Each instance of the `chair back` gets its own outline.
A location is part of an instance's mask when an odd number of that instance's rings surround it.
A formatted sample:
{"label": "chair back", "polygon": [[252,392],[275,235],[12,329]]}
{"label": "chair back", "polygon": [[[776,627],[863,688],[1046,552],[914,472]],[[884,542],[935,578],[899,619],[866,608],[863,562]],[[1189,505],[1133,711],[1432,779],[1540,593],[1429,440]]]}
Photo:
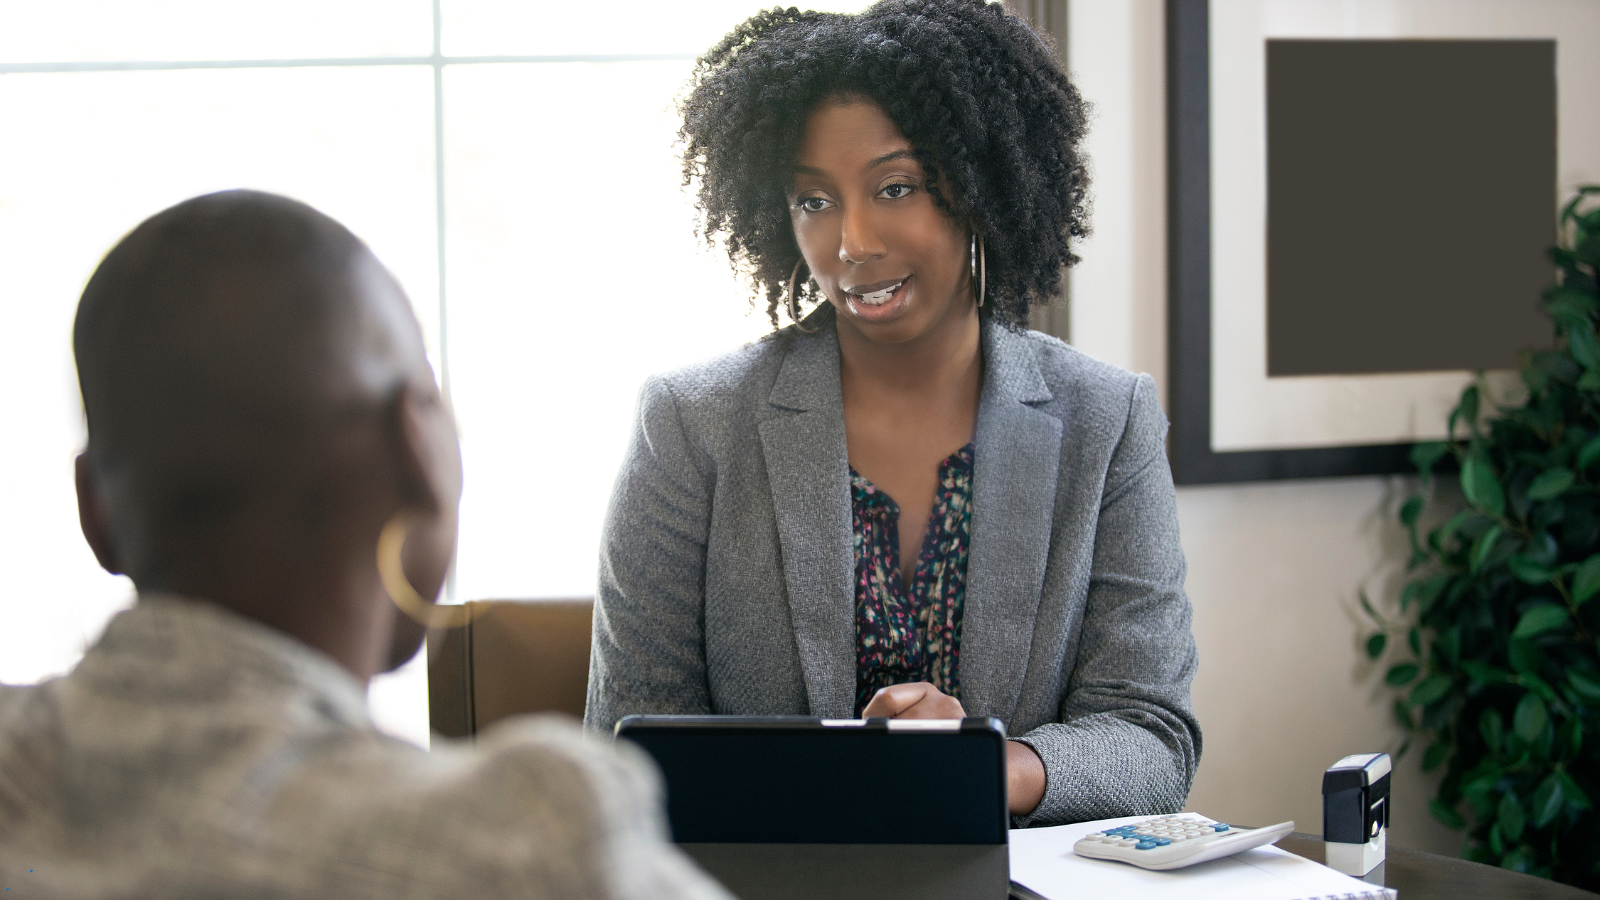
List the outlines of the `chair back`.
{"label": "chair back", "polygon": [[500,718],[523,713],[558,711],[582,718],[585,707],[593,609],[593,598],[563,600],[505,600],[473,601],[469,624],[459,628],[431,630],[427,638],[430,721],[433,730],[448,737],[471,737]]}

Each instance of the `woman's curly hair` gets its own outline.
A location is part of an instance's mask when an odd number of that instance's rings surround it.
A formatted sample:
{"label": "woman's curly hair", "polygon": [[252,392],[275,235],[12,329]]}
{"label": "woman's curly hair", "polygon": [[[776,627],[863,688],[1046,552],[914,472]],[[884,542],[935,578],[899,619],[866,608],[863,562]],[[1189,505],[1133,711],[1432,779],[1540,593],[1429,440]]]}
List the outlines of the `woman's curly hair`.
{"label": "woman's curly hair", "polygon": [[684,185],[697,184],[701,235],[708,241],[724,237],[731,262],[765,292],[774,328],[800,254],[787,209],[796,156],[808,114],[825,99],[863,96],[880,106],[911,143],[927,175],[926,188],[940,208],[984,237],[987,269],[986,311],[999,323],[1023,328],[1030,306],[1057,295],[1063,268],[1077,262],[1068,241],[1088,234],[1087,175],[1079,144],[1085,132],[1086,106],[1043,40],[999,5],[978,0],[883,0],[856,16],[772,8],[745,21],[700,58],[681,104]]}

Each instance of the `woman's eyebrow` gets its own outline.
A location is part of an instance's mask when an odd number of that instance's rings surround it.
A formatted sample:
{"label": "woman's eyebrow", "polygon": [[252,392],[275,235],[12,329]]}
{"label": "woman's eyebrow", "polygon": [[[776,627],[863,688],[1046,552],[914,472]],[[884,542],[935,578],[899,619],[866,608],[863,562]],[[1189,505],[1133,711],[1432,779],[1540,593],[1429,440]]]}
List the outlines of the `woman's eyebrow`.
{"label": "woman's eyebrow", "polygon": [[910,149],[901,149],[886,154],[876,158],[871,161],[866,168],[869,170],[891,161],[899,159],[915,159],[915,153]]}

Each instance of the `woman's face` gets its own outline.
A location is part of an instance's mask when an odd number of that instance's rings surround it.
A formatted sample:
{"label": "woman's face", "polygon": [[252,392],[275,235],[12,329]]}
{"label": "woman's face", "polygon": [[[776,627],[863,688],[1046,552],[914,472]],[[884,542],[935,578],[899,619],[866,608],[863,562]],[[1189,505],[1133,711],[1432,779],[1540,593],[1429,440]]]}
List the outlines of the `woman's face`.
{"label": "woman's face", "polygon": [[879,105],[863,100],[828,101],[810,113],[797,157],[796,171],[789,198],[792,229],[811,274],[838,312],[840,328],[852,328],[874,343],[893,344],[911,341],[975,313],[968,263],[968,233],[943,212],[924,188],[927,175],[913,155],[913,147]]}

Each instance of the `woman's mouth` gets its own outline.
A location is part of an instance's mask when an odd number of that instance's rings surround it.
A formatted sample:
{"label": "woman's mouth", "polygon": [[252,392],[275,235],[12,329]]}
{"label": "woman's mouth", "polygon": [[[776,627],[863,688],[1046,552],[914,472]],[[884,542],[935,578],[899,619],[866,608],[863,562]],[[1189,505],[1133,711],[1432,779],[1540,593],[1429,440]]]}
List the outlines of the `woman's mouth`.
{"label": "woman's mouth", "polygon": [[902,279],[869,291],[857,292],[848,292],[851,299],[857,305],[869,307],[879,307],[889,302],[905,283],[909,279]]}

